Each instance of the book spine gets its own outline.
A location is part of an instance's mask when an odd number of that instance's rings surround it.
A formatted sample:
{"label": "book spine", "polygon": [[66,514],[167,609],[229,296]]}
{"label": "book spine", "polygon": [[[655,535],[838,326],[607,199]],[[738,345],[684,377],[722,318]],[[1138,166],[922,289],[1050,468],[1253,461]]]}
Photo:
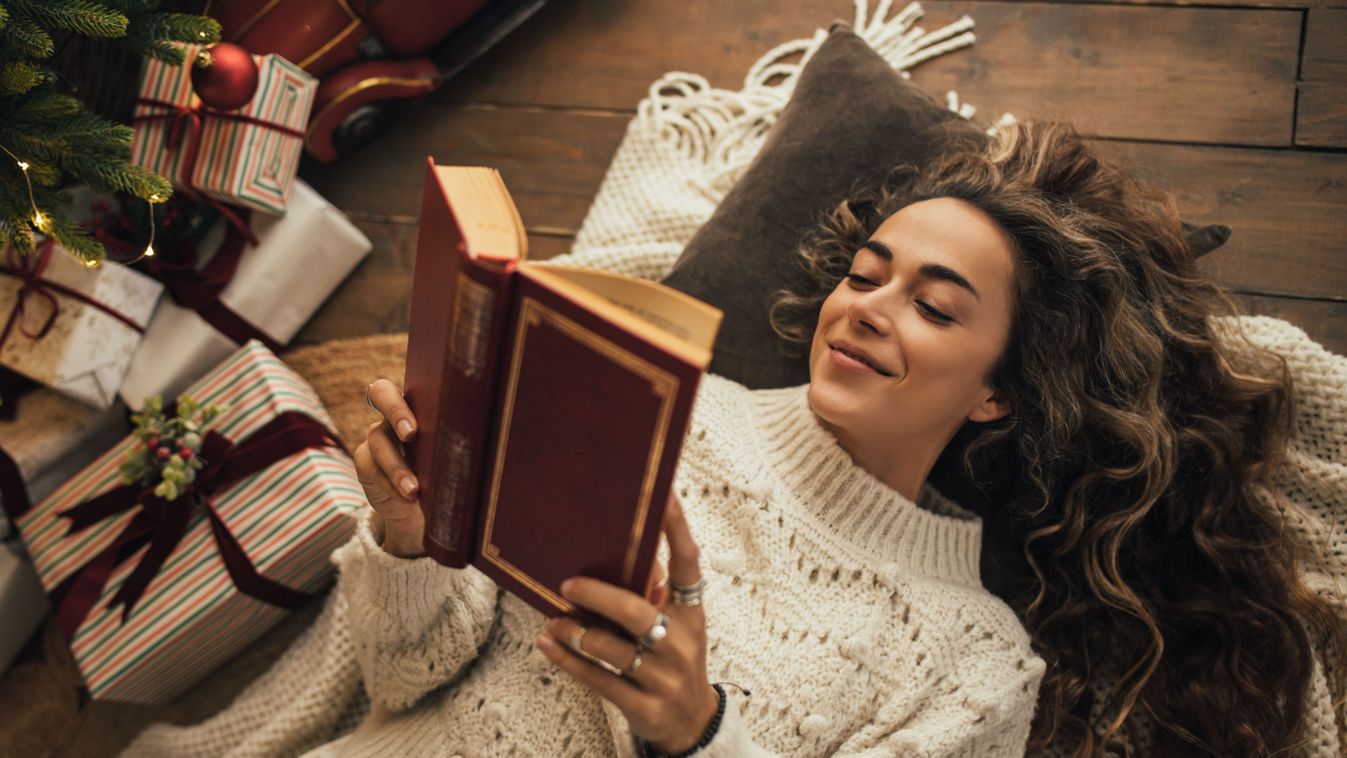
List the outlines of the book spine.
{"label": "book spine", "polygon": [[508,304],[511,272],[505,267],[473,261],[462,266],[455,284],[447,350],[443,356],[441,409],[434,434],[435,448],[431,456],[430,490],[422,494],[426,533],[424,544],[427,553],[443,564],[456,567],[466,566],[472,556],[476,514],[487,455],[488,433],[495,405],[499,344],[503,336],[504,309]]}

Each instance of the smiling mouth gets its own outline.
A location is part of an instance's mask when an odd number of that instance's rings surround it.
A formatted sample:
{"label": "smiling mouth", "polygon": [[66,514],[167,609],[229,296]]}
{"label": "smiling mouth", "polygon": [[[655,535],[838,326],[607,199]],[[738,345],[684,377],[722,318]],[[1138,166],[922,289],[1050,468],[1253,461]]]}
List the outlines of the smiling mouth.
{"label": "smiling mouth", "polygon": [[829,345],[830,349],[837,351],[867,366],[882,376],[892,377],[893,374],[881,368],[868,358],[864,356],[834,345]]}

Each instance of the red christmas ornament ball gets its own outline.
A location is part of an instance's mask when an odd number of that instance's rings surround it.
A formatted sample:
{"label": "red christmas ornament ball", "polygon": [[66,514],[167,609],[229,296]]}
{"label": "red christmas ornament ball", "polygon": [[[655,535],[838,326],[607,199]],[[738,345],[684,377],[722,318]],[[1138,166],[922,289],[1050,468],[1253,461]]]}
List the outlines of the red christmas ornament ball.
{"label": "red christmas ornament ball", "polygon": [[192,457],[193,453],[191,449],[186,447],[182,447],[179,451],[179,455],[185,460],[188,460]]}
{"label": "red christmas ornament ball", "polygon": [[194,61],[191,76],[194,91],[208,107],[226,111],[238,109],[247,104],[255,94],[258,85],[259,75],[257,66],[251,55],[242,47],[232,43],[220,42],[200,51]]}
{"label": "red christmas ornament ball", "polygon": [[161,460],[165,460],[170,457],[171,453],[170,449],[166,447],[160,447],[157,452],[157,457]]}

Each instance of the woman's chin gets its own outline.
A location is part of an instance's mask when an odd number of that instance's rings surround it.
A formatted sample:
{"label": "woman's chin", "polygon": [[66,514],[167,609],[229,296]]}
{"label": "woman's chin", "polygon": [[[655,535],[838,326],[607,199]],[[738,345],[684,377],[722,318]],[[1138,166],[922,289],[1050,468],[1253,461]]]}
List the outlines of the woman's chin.
{"label": "woman's chin", "polygon": [[844,388],[835,386],[826,381],[811,382],[808,393],[809,405],[815,414],[829,428],[844,424],[844,420],[857,410],[858,399]]}

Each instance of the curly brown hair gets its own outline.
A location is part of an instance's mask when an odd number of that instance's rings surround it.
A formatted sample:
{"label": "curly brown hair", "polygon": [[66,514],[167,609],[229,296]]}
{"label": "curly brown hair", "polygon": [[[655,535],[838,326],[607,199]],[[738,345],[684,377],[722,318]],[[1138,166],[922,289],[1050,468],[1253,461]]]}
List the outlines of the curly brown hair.
{"label": "curly brown hair", "polygon": [[[1010,342],[988,377],[1014,408],[1005,419],[963,427],[930,473],[932,483],[981,513],[984,520],[983,574],[988,586],[1016,610],[1047,663],[1029,749],[1067,744],[1079,755],[1101,755],[1120,735],[1158,755],[1267,755],[1294,750],[1302,735],[1316,646],[1335,661],[1347,650],[1347,623],[1302,582],[1299,555],[1275,503],[1258,497],[1253,487],[1267,487],[1295,430],[1293,385],[1284,358],[1248,343],[1261,370],[1244,374],[1233,369],[1226,340],[1240,338],[1237,306],[1227,292],[1198,274],[1172,197],[1096,156],[1069,124],[1030,122],[1001,127],[992,141],[972,143],[925,167],[899,166],[880,188],[840,204],[801,245],[801,260],[814,284],[808,292],[776,292],[771,316],[779,335],[808,345],[822,300],[848,272],[852,256],[885,218],[908,204],[932,198],[958,198],[991,217],[1012,238],[1016,260],[1015,304]],[[1345,666],[1328,670],[1335,699],[1343,694]],[[1214,316],[1232,316],[1233,334],[1223,335]]]}

